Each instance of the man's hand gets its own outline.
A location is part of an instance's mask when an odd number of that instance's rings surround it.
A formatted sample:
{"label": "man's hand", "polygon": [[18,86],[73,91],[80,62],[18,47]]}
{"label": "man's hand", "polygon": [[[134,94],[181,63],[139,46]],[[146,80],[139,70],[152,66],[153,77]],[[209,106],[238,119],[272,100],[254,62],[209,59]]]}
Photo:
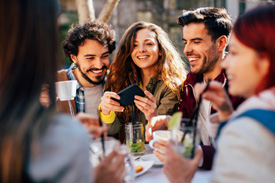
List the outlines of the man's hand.
{"label": "man's hand", "polygon": [[102,127],[100,127],[98,117],[96,117],[86,113],[79,113],[74,117],[77,119],[82,123],[89,132],[92,135],[96,138],[98,138],[101,134],[105,134],[106,137],[107,135],[107,128],[105,124],[104,123]]}
{"label": "man's hand", "polygon": [[110,154],[99,163],[95,168],[94,173],[95,177],[94,182],[97,183],[105,183],[109,182],[116,183],[122,183],[123,180],[126,175],[124,159],[126,155],[122,155],[115,151],[114,151]]}
{"label": "man's hand", "polygon": [[168,123],[171,117],[172,116],[166,115],[159,115],[161,116],[157,116],[152,118],[150,123],[149,123],[144,127],[146,128],[145,133],[145,139],[148,143],[151,139],[152,140],[153,136],[152,138],[152,133],[157,130],[167,130],[168,128]]}
{"label": "man's hand", "polygon": [[166,156],[163,169],[164,174],[166,175],[170,182],[177,183],[190,183],[199,164],[200,160],[202,156],[202,152],[200,149],[196,150],[196,154],[194,158],[190,160],[183,157],[174,150],[171,144],[170,142],[166,143]]}
{"label": "man's hand", "polygon": [[[214,109],[218,112],[219,120],[222,121],[228,120],[233,112],[233,108],[230,100],[226,92],[221,83],[214,81],[212,81],[209,86],[208,90],[204,93],[202,95],[203,98],[210,101]],[[194,88],[196,95],[197,98],[199,94],[201,94],[206,86],[206,84],[202,83],[197,83]]]}

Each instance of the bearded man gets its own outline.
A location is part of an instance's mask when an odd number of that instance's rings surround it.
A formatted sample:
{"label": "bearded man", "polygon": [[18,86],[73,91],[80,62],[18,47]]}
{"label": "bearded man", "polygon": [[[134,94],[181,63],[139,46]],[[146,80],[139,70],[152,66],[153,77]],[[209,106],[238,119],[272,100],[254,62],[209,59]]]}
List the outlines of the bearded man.
{"label": "bearded man", "polygon": [[[106,73],[110,63],[109,57],[115,48],[115,31],[107,24],[99,20],[89,21],[81,25],[74,26],[69,30],[63,43],[63,48],[66,55],[73,63],[71,65],[69,69],[58,71],[58,81],[75,80],[77,81],[76,96],[72,103],[73,108],[75,113],[83,112],[98,116],[97,110],[99,105],[103,90],[103,85]],[[69,113],[69,104],[65,101],[58,103],[57,108],[58,112],[64,112]]]}
{"label": "bearded man", "polygon": [[[225,51],[230,33],[232,28],[232,21],[225,8],[221,8],[205,7],[203,8],[199,8],[195,10],[187,10],[183,11],[183,15],[178,18],[177,22],[182,28],[183,37],[182,39],[185,46],[183,51],[188,59],[190,66],[190,71],[185,82],[184,82],[182,91],[180,105],[178,111],[182,112],[182,118],[191,118],[195,110],[198,101],[195,97],[194,87],[196,83],[207,82],[210,80],[222,83],[223,87],[228,91],[228,83],[226,74],[220,65],[225,55]],[[207,169],[211,169],[212,165],[214,150],[213,146],[214,142],[210,134],[208,120],[207,120],[211,114],[215,113],[215,106],[212,105],[210,101],[202,100],[198,118],[198,124],[200,131],[201,142],[200,146],[203,152],[203,157],[199,167]],[[152,139],[152,134],[151,132],[162,129],[167,129],[168,123],[170,116],[158,116],[150,124],[146,126],[146,140],[148,141]],[[229,95],[234,109],[245,99]],[[164,161],[165,155],[155,150],[154,152],[160,160]],[[164,143],[159,142],[154,144],[155,147],[164,151]]]}

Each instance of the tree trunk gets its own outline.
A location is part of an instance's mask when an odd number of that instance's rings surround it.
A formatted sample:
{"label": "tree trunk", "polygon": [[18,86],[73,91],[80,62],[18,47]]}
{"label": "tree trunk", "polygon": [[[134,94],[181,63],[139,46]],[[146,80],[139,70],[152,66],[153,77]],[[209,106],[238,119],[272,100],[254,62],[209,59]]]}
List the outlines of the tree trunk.
{"label": "tree trunk", "polygon": [[93,20],[95,19],[95,15],[93,3],[93,0],[76,0],[77,11],[78,13],[79,24],[83,24],[85,21],[89,20]]}
{"label": "tree trunk", "polygon": [[107,23],[112,15],[120,0],[108,0],[101,11],[98,17],[98,19],[99,19]]}

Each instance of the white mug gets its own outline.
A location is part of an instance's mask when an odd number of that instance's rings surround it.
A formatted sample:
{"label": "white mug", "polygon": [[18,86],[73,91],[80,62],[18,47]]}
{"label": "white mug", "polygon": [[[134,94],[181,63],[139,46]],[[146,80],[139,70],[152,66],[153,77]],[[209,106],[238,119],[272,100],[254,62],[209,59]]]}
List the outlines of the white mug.
{"label": "white mug", "polygon": [[76,91],[77,81],[75,80],[69,80],[65,81],[60,81],[55,83],[56,85],[56,90],[57,96],[60,101],[73,100],[76,95]]}
{"label": "white mug", "polygon": [[[165,154],[165,152],[161,150],[154,147],[154,143],[158,141],[159,140],[167,141],[171,139],[171,131],[165,130],[156,130],[158,131],[154,131],[153,134],[153,141],[152,139],[149,143],[149,146],[153,149],[154,149],[164,154]],[[183,134],[181,131],[178,131],[177,136],[178,139],[182,139],[181,138]]]}

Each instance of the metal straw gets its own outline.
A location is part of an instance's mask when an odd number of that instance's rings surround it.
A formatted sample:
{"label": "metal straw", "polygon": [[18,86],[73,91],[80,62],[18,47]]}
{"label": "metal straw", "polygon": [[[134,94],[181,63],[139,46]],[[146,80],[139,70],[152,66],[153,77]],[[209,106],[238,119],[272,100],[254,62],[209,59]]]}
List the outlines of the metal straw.
{"label": "metal straw", "polygon": [[[105,147],[104,134],[100,134],[102,135],[100,136],[102,145],[103,157],[105,157]],[[100,113],[98,109],[98,114],[99,124],[102,128],[103,125],[100,117]]]}
{"label": "metal straw", "polygon": [[[191,118],[190,119],[189,123],[186,125],[190,126],[194,126],[193,143],[192,151],[191,156],[192,159],[194,157],[194,153],[196,140],[197,126],[199,111],[202,99],[202,94],[206,92],[208,90],[211,79],[210,81],[209,79],[205,88],[201,94],[200,93],[198,104],[197,102],[197,107],[194,112]],[[191,133],[191,131],[187,129],[185,129],[184,134],[181,140],[181,143],[185,142],[184,141],[184,139],[187,133]],[[194,124],[193,122],[194,120]]]}
{"label": "metal straw", "polygon": [[134,128],[136,122],[135,121],[135,112],[134,105],[131,105],[132,120],[132,124],[133,136],[133,144],[137,143],[136,142],[136,130]]}
{"label": "metal straw", "polygon": [[74,118],[74,111],[72,107],[71,102],[72,101],[68,100],[69,110],[70,108],[71,117]]}

